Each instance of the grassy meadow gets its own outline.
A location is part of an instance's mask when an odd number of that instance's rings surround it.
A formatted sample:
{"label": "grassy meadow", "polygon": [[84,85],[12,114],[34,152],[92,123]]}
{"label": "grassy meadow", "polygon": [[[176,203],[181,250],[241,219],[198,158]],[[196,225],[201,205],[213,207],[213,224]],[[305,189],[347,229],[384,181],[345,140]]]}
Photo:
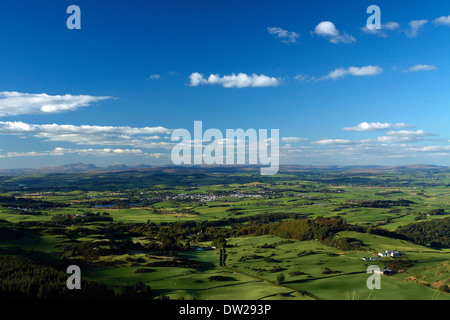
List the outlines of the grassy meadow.
{"label": "grassy meadow", "polygon": [[[284,173],[272,178],[258,179],[251,173],[210,173],[183,175],[114,174],[87,175],[76,178],[70,175],[55,176],[10,177],[2,180],[3,191],[0,212],[0,226],[14,230],[22,236],[0,239],[0,254],[11,254],[35,257],[42,255],[46,261],[78,259],[84,263],[83,276],[116,291],[124,286],[142,282],[150,287],[155,298],[173,299],[256,300],[272,299],[293,300],[427,300],[450,299],[450,295],[440,289],[450,283],[450,248],[421,244],[395,236],[400,227],[450,217],[448,188],[450,173],[444,172],[435,173],[423,172],[330,173],[301,171]],[[352,228],[332,233],[328,239],[350,239],[357,247],[345,250],[325,244],[321,239],[300,240],[247,231],[297,219],[342,219]],[[381,290],[369,290],[366,285],[368,265],[375,264],[381,268],[400,262],[399,271],[390,276],[381,275]],[[402,253],[401,259],[386,258],[364,262],[363,257],[377,257],[377,252],[396,250]],[[225,258],[221,258],[221,249],[213,249],[213,239],[226,237]],[[367,232],[371,228],[381,228],[386,234]],[[27,189],[10,187],[19,184],[28,185]],[[57,190],[51,190],[51,184],[62,186]]]}

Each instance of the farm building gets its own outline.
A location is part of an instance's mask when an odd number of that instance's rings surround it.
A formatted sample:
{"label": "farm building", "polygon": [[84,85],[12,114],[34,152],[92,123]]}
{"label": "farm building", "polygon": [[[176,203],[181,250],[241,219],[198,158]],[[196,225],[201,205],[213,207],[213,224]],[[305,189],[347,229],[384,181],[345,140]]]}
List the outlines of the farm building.
{"label": "farm building", "polygon": [[375,261],[379,259],[376,257],[371,257],[369,258],[365,257],[360,258],[365,261]]}
{"label": "farm building", "polygon": [[384,252],[378,252],[378,256],[382,257],[386,257],[388,256],[393,257],[397,257],[401,255],[401,253],[397,251],[393,250],[387,250]]}
{"label": "farm building", "polygon": [[395,273],[395,272],[387,268],[385,268],[378,270],[374,270],[374,273],[378,274],[387,275],[391,275]]}

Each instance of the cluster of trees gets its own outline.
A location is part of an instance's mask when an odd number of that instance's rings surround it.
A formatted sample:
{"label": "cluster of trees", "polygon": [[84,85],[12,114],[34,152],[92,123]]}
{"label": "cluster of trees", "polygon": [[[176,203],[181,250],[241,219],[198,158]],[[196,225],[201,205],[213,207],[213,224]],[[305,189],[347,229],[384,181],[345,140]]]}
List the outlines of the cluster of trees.
{"label": "cluster of trees", "polygon": [[306,219],[287,221],[281,223],[277,226],[268,230],[268,234],[270,234],[286,238],[300,240],[300,241],[318,239],[322,244],[334,247],[340,250],[346,251],[351,250],[361,250],[363,245],[354,239],[346,237],[339,237],[335,235],[341,231],[348,230],[361,231],[359,228],[348,225],[346,221],[339,217],[337,218],[328,218],[318,217],[314,219]]}
{"label": "cluster of trees", "polygon": [[360,242],[354,239],[346,237],[339,238],[337,237],[326,237],[328,238],[324,238],[321,242],[326,245],[331,246],[343,251],[360,250],[362,250],[363,246],[364,245]]}
{"label": "cluster of trees", "polygon": [[136,282],[138,283],[123,286],[121,287],[120,288],[117,294],[117,298],[128,300],[148,300],[153,298],[153,294],[150,286],[144,284],[142,281]]}
{"label": "cluster of trees", "polygon": [[307,240],[313,240],[315,239],[322,240],[331,236],[340,231],[348,230],[348,225],[346,221],[341,218],[328,218],[318,217],[314,219],[303,219],[286,221],[274,224],[267,225],[267,233],[284,238],[293,239],[302,241]]}
{"label": "cluster of trees", "polygon": [[150,287],[142,283],[138,283],[121,287],[117,293],[103,285],[86,279],[81,278],[81,289],[68,290],[67,285],[67,280],[70,275],[63,270],[39,263],[29,258],[7,255],[9,256],[0,256],[0,299],[31,299],[36,300],[65,299],[152,299],[152,292]]}
{"label": "cluster of trees", "polygon": [[433,247],[441,247],[450,248],[450,217],[445,218],[435,219],[426,221],[415,223],[408,224],[400,227],[395,230],[395,233],[403,236],[409,240],[417,244],[424,245],[429,245]]}
{"label": "cluster of trees", "polygon": [[445,209],[435,209],[431,210],[427,213],[421,213],[417,216],[415,218],[416,221],[422,220],[426,220],[428,215],[429,216],[443,215],[447,214],[446,213]]}
{"label": "cluster of trees", "polygon": [[366,230],[365,232],[385,237],[393,238],[394,239],[408,240],[410,239],[406,236],[394,231],[390,231],[386,229],[378,227],[371,227],[363,229]]}
{"label": "cluster of trees", "polygon": [[53,225],[67,226],[92,222],[105,221],[109,221],[109,222],[113,221],[113,218],[109,216],[109,214],[105,212],[99,213],[101,212],[94,213],[88,212],[84,212],[78,215],[62,214],[57,214],[53,215],[50,221]]}
{"label": "cluster of trees", "polygon": [[237,235],[272,235],[284,238],[302,241],[311,240],[320,240],[323,244],[335,247],[341,250],[361,250],[362,244],[350,238],[342,237],[336,237],[336,234],[341,231],[349,230],[361,232],[366,232],[366,229],[359,227],[350,225],[343,219],[339,217],[328,218],[318,217],[313,219],[300,219],[284,221],[266,224],[255,224],[246,226],[242,226],[234,233]]}
{"label": "cluster of trees", "polygon": [[213,246],[221,248],[225,248],[227,244],[227,243],[226,239],[222,237],[219,237],[215,239],[211,242],[211,246]]}
{"label": "cluster of trees", "polygon": [[333,235],[338,232],[351,229],[345,220],[339,217],[329,218],[318,217],[314,219],[298,219],[266,224],[255,224],[241,227],[236,233],[238,235],[266,235],[268,234],[290,239],[298,240],[300,241],[317,239],[322,240]]}
{"label": "cluster of trees", "polygon": [[148,263],[147,262],[146,266],[151,267],[178,267],[185,268],[202,269],[205,267],[203,264],[196,261],[190,260],[186,258],[176,258],[174,259],[157,261]]}
{"label": "cluster of trees", "polygon": [[12,196],[0,196],[0,205],[3,207],[24,208],[35,211],[40,210],[51,209],[61,207],[66,207],[70,205],[66,203],[53,202],[49,201],[39,200],[28,198],[19,198]]}
{"label": "cluster of trees", "polygon": [[66,258],[75,257],[81,257],[85,259],[92,260],[98,260],[101,256],[114,255],[121,255],[126,253],[131,250],[141,251],[145,251],[145,249],[140,243],[136,243],[130,240],[122,240],[118,241],[110,240],[101,240],[99,241],[86,241],[69,246],[64,248],[64,255]]}
{"label": "cluster of trees", "polygon": [[268,213],[263,215],[240,217],[229,217],[224,219],[212,221],[185,221],[170,223],[165,223],[157,224],[149,222],[142,224],[114,224],[118,226],[111,226],[111,228],[121,228],[121,232],[126,230],[129,234],[144,236],[157,240],[163,244],[163,250],[188,250],[190,242],[196,243],[206,241],[213,241],[220,238],[224,239],[243,235],[253,233],[252,229],[247,230],[244,226],[259,226],[291,218],[296,219],[303,216],[296,213]]}
{"label": "cluster of trees", "polygon": [[430,210],[428,213],[428,215],[432,216],[437,215],[444,215],[446,213],[445,210],[446,209],[432,209],[434,210]]}
{"label": "cluster of trees", "polygon": [[389,208],[395,206],[409,206],[410,204],[414,204],[414,202],[409,200],[400,199],[398,200],[350,200],[345,203],[346,206],[351,207],[359,207],[380,208]]}
{"label": "cluster of trees", "polygon": [[[175,251],[184,251],[189,249],[191,243],[207,241],[212,241],[212,246],[221,247],[226,247],[226,239],[246,235],[275,235],[283,238],[303,241],[316,239],[322,241],[326,244],[345,250],[351,250],[360,248],[360,244],[345,238],[334,238],[335,234],[343,230],[366,231],[358,227],[348,225],[346,221],[340,217],[327,218],[319,217],[312,219],[301,218],[297,214],[293,217],[289,214],[272,213],[265,215],[250,217],[230,218],[214,221],[188,221],[157,225],[149,222],[142,224],[125,224],[121,223],[104,225],[101,233],[109,237],[112,242],[108,242],[107,246],[100,249],[98,247],[107,245],[99,242],[86,242],[70,247],[73,255],[79,254],[92,259],[101,255],[120,254],[133,246],[141,246],[135,250],[147,251],[152,250]],[[152,240],[144,246],[137,244],[128,244],[124,247],[125,241],[114,241],[116,234],[131,236],[146,236]],[[87,231],[83,229],[75,232]]]}

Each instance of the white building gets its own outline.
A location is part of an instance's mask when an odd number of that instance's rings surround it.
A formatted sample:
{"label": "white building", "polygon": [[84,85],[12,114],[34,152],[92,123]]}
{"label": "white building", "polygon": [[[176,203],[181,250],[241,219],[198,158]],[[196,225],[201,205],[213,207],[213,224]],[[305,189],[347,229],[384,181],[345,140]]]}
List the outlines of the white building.
{"label": "white building", "polygon": [[386,257],[388,256],[393,257],[397,257],[401,255],[401,253],[397,251],[393,250],[387,250],[384,252],[378,252],[378,256],[382,257]]}
{"label": "white building", "polygon": [[387,269],[389,268],[385,268],[378,270],[374,270],[373,273],[384,275],[391,275],[395,273],[396,272],[392,272],[394,271]]}

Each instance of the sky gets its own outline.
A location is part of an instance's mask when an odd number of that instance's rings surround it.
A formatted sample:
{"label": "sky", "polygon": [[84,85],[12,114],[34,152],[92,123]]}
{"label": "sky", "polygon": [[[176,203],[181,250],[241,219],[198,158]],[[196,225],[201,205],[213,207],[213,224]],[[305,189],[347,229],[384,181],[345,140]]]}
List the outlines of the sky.
{"label": "sky", "polygon": [[[171,152],[177,142],[171,140],[171,133],[179,127],[194,132],[194,121],[202,121],[203,129],[215,128],[225,133],[227,129],[279,129],[279,163],[315,165],[396,165],[421,164],[450,165],[450,72],[450,7],[447,1],[345,1],[341,0],[289,1],[218,0],[110,1],[34,1],[17,0],[0,3],[0,169],[54,166],[77,162],[92,163],[101,166],[120,164],[171,165]],[[367,29],[369,5],[377,5],[380,9],[381,29]],[[69,29],[67,23],[75,12],[66,10],[71,4],[80,7],[80,29]]]}

